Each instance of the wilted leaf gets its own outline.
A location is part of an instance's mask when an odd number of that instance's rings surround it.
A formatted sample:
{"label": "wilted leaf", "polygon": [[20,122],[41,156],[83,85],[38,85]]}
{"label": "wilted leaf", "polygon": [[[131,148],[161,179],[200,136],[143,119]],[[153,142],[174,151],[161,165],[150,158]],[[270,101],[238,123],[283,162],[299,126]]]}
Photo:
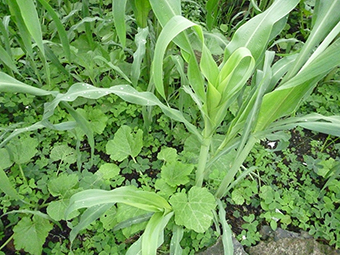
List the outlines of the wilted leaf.
{"label": "wilted leaf", "polygon": [[194,186],[189,190],[188,194],[182,193],[178,193],[174,195],[170,198],[170,202],[172,206],[175,213],[175,220],[176,224],[185,226],[186,228],[191,229],[199,233],[203,233],[205,231],[211,226],[211,223],[213,216],[212,210],[213,211],[216,205],[214,196],[205,188],[201,188]]}

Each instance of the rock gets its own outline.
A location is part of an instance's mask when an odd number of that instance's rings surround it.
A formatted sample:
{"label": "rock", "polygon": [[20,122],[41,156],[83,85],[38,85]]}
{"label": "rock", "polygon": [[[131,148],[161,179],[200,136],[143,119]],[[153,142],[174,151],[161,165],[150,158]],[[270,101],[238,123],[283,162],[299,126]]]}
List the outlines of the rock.
{"label": "rock", "polygon": [[279,228],[274,231],[268,226],[262,226],[260,231],[262,238],[260,239],[268,241],[262,241],[257,245],[253,247],[249,247],[248,250],[249,255],[339,255],[340,251],[337,251],[326,245],[317,242],[306,232],[297,233],[285,230]]}
{"label": "rock", "polygon": [[[219,238],[216,244],[210,247],[204,251],[197,253],[197,255],[223,255],[224,253],[223,247],[222,240],[223,239]],[[234,255],[248,255],[244,250],[242,245],[233,237],[234,253]]]}
{"label": "rock", "polygon": [[312,239],[289,238],[285,237],[276,241],[273,240],[268,242],[261,241],[258,245],[249,248],[249,255],[335,255],[340,254],[339,252],[334,250],[330,247],[319,243]]}

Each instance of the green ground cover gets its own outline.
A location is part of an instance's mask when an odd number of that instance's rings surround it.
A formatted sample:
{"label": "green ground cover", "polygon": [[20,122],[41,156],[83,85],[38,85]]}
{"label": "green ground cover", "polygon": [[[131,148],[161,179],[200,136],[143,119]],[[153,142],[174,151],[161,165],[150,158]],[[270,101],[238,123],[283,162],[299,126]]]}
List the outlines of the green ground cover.
{"label": "green ground cover", "polygon": [[340,0],[324,1],[239,1],[121,0],[48,1],[44,0],[0,0],[0,210],[0,254],[193,254],[210,246],[222,235],[225,254],[232,254],[232,234],[245,246],[255,245],[260,239],[260,227],[265,224],[292,230],[305,230],[319,241],[340,248],[340,153],[340,97],[339,66]]}

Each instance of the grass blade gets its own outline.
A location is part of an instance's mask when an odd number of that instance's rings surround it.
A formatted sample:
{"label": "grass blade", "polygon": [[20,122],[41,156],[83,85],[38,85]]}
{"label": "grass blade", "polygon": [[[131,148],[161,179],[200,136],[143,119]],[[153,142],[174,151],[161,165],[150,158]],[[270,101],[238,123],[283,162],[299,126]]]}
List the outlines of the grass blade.
{"label": "grass blade", "polygon": [[17,192],[13,187],[10,181],[4,171],[0,167],[0,188],[2,192],[3,192],[11,198],[17,200],[21,200],[21,198]]}
{"label": "grass blade", "polygon": [[15,63],[12,58],[0,44],[0,58],[3,63],[11,70],[18,74],[20,74],[15,64]]}
{"label": "grass blade", "polygon": [[127,0],[112,0],[112,10],[114,22],[118,37],[122,45],[122,48],[124,48],[126,44],[126,33],[125,16],[125,12],[126,4]]}
{"label": "grass blade", "polygon": [[340,5],[340,0],[319,0],[316,5],[316,9],[313,16],[316,17],[315,23],[310,35],[307,40],[300,52],[299,56],[287,74],[284,78],[284,81],[286,81],[294,76],[299,70],[308,58],[310,54],[314,49],[329,33],[333,28],[340,20],[340,11],[339,13]]}
{"label": "grass blade", "polygon": [[140,76],[141,68],[141,64],[145,55],[146,50],[145,46],[147,42],[147,38],[149,34],[149,30],[148,27],[144,27],[146,28],[138,28],[138,33],[136,34],[135,41],[137,48],[133,55],[133,60],[131,74],[132,84],[137,87],[137,83]]}
{"label": "grass blade", "polygon": [[[157,41],[155,48],[154,58],[152,66],[152,73],[155,84],[157,90],[164,99],[166,99],[163,84],[163,76],[162,78],[163,70],[163,58],[167,47],[173,39],[182,32],[187,29],[191,27],[195,27],[202,42],[203,42],[203,33],[201,27],[190,21],[181,16],[174,16],[165,26],[162,31]],[[200,96],[204,97],[204,88],[203,84],[199,84],[199,86],[192,84],[194,91]],[[191,66],[194,64],[190,62]],[[190,51],[187,52],[190,54]]]}
{"label": "grass blade", "polygon": [[181,246],[180,247],[180,243],[183,237],[184,231],[183,227],[176,225],[174,225],[173,230],[173,234],[170,243],[170,255],[182,255],[183,250]]}
{"label": "grass blade", "polygon": [[222,236],[222,240],[224,251],[224,255],[233,255],[234,253],[234,248],[232,240],[232,233],[231,229],[226,220],[226,217],[225,208],[220,200],[218,198],[217,202],[219,211],[218,216],[219,216],[219,220],[221,224],[223,232]]}
{"label": "grass blade", "polygon": [[23,19],[21,15],[21,12],[19,7],[17,1],[13,0],[14,1],[8,1],[8,4],[10,8],[10,11],[12,15],[15,19],[15,22],[19,30],[20,40],[22,40],[24,47],[28,55],[32,60],[34,59],[33,54],[33,50],[31,41],[31,37]]}
{"label": "grass blade", "polygon": [[38,96],[55,95],[59,93],[56,91],[49,91],[30,86],[17,80],[6,74],[2,72],[0,72],[0,92],[24,93],[30,94]]}
{"label": "grass blade", "polygon": [[206,17],[206,25],[208,29],[208,30],[212,30],[216,23],[217,19],[219,4],[219,0],[208,0],[206,4],[206,8],[207,12]]}
{"label": "grass blade", "polygon": [[167,224],[173,215],[174,213],[172,212],[165,215],[161,212],[157,212],[151,217],[142,236],[142,254],[155,255],[157,254],[157,250],[160,245],[164,242],[164,230]]}
{"label": "grass blade", "polygon": [[89,208],[81,215],[79,223],[74,227],[71,230],[69,238],[72,246],[73,241],[80,231],[84,229],[97,219],[103,214],[111,207],[114,205],[109,203],[108,203]]}
{"label": "grass blade", "polygon": [[69,205],[65,212],[65,218],[67,218],[72,212],[82,208],[87,208],[92,207],[98,205],[109,203],[122,203],[139,208],[146,211],[155,212],[162,212],[171,211],[171,207],[165,199],[154,193],[135,189],[131,186],[125,186],[109,191],[105,190],[93,189],[82,191],[76,194],[71,197]]}
{"label": "grass blade", "polygon": [[33,1],[31,0],[16,0],[21,13],[21,16],[29,32],[33,38],[43,55],[44,55],[44,50],[42,36],[41,27],[37,12]]}
{"label": "grass blade", "polygon": [[302,100],[315,86],[318,81],[325,75],[336,67],[340,65],[340,53],[339,49],[340,45],[340,39],[337,40],[300,72],[291,79],[284,83],[272,92],[268,93],[264,96],[255,130],[256,132],[264,129],[272,122],[279,118],[290,114],[295,111]]}
{"label": "grass blade", "polygon": [[71,55],[70,46],[66,31],[65,32],[64,26],[60,20],[57,14],[49,4],[44,0],[38,0],[40,4],[44,7],[52,18],[56,26],[59,36],[62,46],[64,50],[65,55],[69,62],[71,62]]}
{"label": "grass blade", "polygon": [[248,48],[251,52],[257,64],[259,59],[261,59],[270,39],[274,36],[272,31],[280,32],[276,30],[275,24],[280,21],[299,3],[299,0],[283,1],[285,0],[277,0],[265,11],[261,14],[257,15],[239,28],[235,33],[231,41],[228,45],[225,52],[225,60],[238,48],[243,46]]}

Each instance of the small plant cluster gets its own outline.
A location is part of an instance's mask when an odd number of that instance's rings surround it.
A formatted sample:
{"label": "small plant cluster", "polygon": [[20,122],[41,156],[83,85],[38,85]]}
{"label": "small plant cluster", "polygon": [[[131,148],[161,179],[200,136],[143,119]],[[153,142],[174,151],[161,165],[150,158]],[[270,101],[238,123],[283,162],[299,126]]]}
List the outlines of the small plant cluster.
{"label": "small plant cluster", "polygon": [[[233,254],[232,230],[244,246],[254,245],[261,237],[259,231],[262,224],[269,224],[274,230],[278,227],[301,229],[340,248],[339,146],[340,128],[339,102],[340,30],[340,0],[328,1],[229,1],[131,0],[86,0],[82,1],[0,0],[0,159],[0,254],[18,254],[22,251],[32,254],[147,254],[168,253],[172,255],[193,254],[212,245],[221,237],[225,254]],[[226,215],[230,205],[244,209],[232,212],[233,217],[242,221],[240,232]]]}

